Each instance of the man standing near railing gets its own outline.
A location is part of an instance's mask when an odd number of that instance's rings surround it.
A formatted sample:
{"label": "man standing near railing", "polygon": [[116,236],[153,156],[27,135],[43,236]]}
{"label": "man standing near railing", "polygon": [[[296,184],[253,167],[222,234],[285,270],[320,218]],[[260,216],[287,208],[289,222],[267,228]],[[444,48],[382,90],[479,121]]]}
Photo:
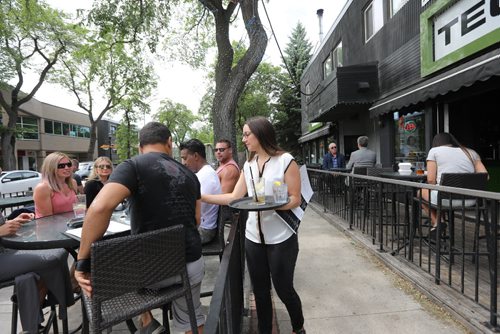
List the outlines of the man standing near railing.
{"label": "man standing near railing", "polygon": [[350,159],[346,167],[351,170],[354,167],[373,167],[376,162],[376,153],[373,151],[367,148],[369,140],[367,136],[361,136],[357,138],[358,150],[351,153]]}
{"label": "man standing near railing", "polygon": [[[92,203],[85,217],[75,275],[84,293],[91,296],[92,290],[90,278],[90,248],[92,243],[102,237],[107,229],[113,209],[127,197],[130,203],[131,233],[136,234],[182,224],[185,228],[186,263],[199,331],[202,332],[205,318],[201,312],[200,289],[204,273],[204,262],[201,256],[201,241],[197,228],[199,224],[201,203],[200,185],[196,176],[184,166],[172,158],[172,138],[169,129],[161,123],[153,122],[144,125],[139,134],[140,150],[141,154],[123,162],[115,169],[108,182],[102,189]],[[172,303],[172,312],[176,328],[188,332],[191,328],[186,300],[182,297]],[[165,330],[158,321],[153,318],[151,312],[141,314],[139,333],[164,333]],[[155,286],[160,287],[158,282]]]}

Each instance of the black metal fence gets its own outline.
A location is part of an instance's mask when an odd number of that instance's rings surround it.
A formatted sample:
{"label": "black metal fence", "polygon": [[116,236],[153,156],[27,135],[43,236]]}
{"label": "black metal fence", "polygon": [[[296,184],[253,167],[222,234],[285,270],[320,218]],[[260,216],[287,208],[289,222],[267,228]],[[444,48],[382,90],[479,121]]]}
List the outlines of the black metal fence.
{"label": "black metal fence", "polygon": [[[315,192],[313,200],[323,206],[325,212],[333,213],[349,223],[349,228],[361,230],[381,252],[387,251],[433,276],[435,284],[445,284],[488,311],[491,317],[483,320],[493,327],[497,327],[498,287],[498,239],[500,194],[490,192],[404,181],[372,176],[330,172],[308,168],[310,180]],[[423,207],[426,203],[422,195],[421,189],[439,190],[439,200],[433,207],[438,217],[447,224],[439,225],[435,238],[431,233],[430,217]]]}
{"label": "black metal fence", "polygon": [[244,273],[245,269],[244,254],[245,223],[248,215],[244,212],[240,212],[238,220],[232,222],[227,243],[221,261],[210,305],[209,313],[205,324],[204,331],[205,334],[225,333],[232,334],[241,333],[244,310]]}

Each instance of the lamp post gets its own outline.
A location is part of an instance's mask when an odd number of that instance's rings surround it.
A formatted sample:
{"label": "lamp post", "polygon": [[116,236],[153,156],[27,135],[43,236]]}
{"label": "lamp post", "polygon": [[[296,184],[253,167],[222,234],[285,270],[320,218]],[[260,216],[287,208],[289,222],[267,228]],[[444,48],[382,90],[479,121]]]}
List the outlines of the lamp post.
{"label": "lamp post", "polygon": [[110,135],[108,136],[109,142],[109,157],[112,162],[112,160],[112,136]]}

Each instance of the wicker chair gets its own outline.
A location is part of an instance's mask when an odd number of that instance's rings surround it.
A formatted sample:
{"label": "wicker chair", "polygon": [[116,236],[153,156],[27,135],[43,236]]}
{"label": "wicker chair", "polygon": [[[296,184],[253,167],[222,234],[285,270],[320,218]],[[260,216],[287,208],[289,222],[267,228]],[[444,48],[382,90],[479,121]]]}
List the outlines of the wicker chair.
{"label": "wicker chair", "polygon": [[[128,236],[99,241],[92,244],[91,251],[91,279],[93,287],[93,294],[91,298],[84,296],[85,306],[90,324],[91,331],[97,333],[116,324],[132,318],[152,309],[161,307],[182,296],[186,298],[193,333],[197,333],[197,325],[188,276],[186,268],[184,226],[178,225],[169,228]],[[169,278],[177,279],[178,283],[159,289],[148,288],[154,284]],[[168,328],[168,318],[164,317],[163,321]]]}

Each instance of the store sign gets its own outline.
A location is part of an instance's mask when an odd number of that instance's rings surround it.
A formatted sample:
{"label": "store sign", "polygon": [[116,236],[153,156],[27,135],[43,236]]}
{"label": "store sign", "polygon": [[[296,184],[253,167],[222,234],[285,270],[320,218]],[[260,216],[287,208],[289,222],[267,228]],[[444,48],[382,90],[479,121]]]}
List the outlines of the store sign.
{"label": "store sign", "polygon": [[415,121],[409,121],[405,123],[404,128],[405,132],[409,133],[413,133],[417,129],[417,125],[416,125]]}
{"label": "store sign", "polygon": [[500,41],[500,0],[442,0],[436,2],[421,14],[421,44],[422,76],[427,75]]}

